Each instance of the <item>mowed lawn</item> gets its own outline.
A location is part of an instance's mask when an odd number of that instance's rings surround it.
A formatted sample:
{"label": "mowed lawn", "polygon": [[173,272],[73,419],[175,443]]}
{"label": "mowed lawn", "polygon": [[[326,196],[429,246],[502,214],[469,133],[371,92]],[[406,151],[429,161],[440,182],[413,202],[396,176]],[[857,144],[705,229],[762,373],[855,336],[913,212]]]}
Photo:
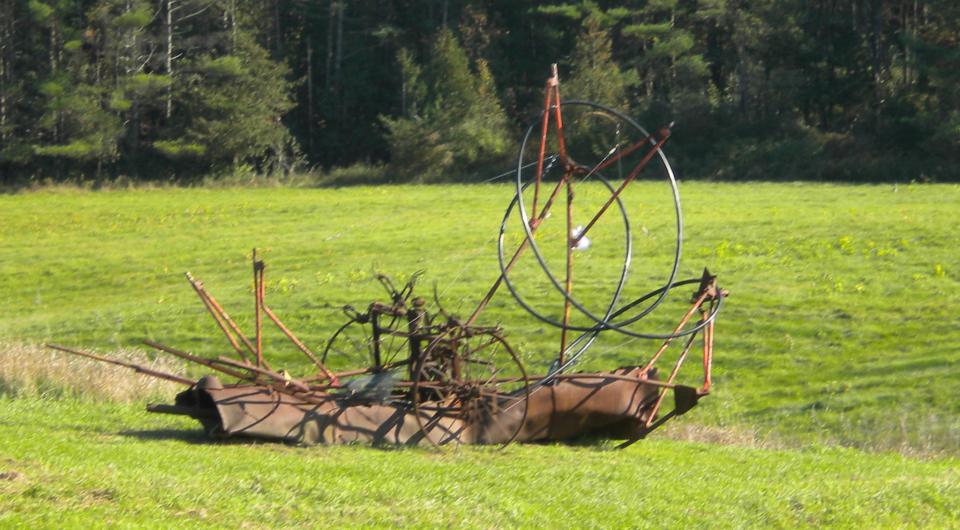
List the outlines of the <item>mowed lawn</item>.
{"label": "mowed lawn", "polygon": [[[387,451],[356,447],[307,449],[245,444],[200,444],[194,424],[173,418],[149,417],[128,405],[4,398],[0,405],[0,465],[21,475],[1,482],[0,522],[57,524],[66,513],[82,522],[139,524],[177,518],[196,523],[299,525],[340,517],[353,524],[549,525],[574,520],[597,526],[673,523],[718,526],[765,525],[959,525],[957,449],[960,444],[960,325],[960,185],[706,184],[681,185],[685,223],[681,277],[694,277],[707,266],[732,293],[718,323],[713,394],[664,433],[617,453],[606,447],[512,447],[502,454],[477,447],[440,455],[424,450]],[[48,191],[0,196],[0,338],[10,342],[59,342],[108,352],[150,338],[205,355],[225,354],[227,345],[181,275],[188,270],[203,280],[243,328],[252,330],[249,251],[255,246],[267,260],[268,303],[315,350],[341,322],[344,303],[362,307],[383,294],[373,278],[380,271],[402,280],[425,269],[420,293],[432,299],[433,283],[446,310],[467,315],[496,277],[496,235],[513,189],[507,185],[327,189],[145,190],[92,192]],[[660,280],[671,253],[672,211],[660,184],[641,182],[627,199],[636,247],[630,295]],[[558,346],[556,331],[528,316],[503,292],[480,322],[501,322],[531,371],[542,371]],[[615,222],[597,226],[591,249],[578,254],[577,291],[592,308],[603,304],[621,247]],[[608,368],[640,362],[658,346],[653,342],[609,337],[593,348],[583,368]],[[777,450],[678,442],[680,427],[763,441]],[[676,295],[637,329],[663,333],[682,313],[689,289]],[[276,367],[305,368],[302,358],[272,329],[266,344]],[[516,276],[534,287],[541,280],[529,266]],[[933,462],[909,459],[889,452],[939,456]],[[697,383],[696,360],[681,375]],[[577,193],[601,197],[599,188],[584,186]],[[841,444],[866,450],[821,449]]]}

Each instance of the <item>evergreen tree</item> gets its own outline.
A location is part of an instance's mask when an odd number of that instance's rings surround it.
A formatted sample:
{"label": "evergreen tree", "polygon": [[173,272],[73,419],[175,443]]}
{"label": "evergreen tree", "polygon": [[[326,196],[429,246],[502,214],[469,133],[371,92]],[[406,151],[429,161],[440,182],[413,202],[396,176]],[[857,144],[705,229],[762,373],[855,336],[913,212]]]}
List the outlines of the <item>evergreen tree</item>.
{"label": "evergreen tree", "polygon": [[[507,119],[497,97],[494,80],[486,62],[481,59],[476,62],[476,73],[470,69],[468,57],[452,32],[444,28],[436,36],[425,72],[427,81],[422,106],[424,110],[421,115],[396,118],[381,117],[388,131],[391,159],[390,167],[392,174],[404,180],[426,182],[455,179],[459,177],[481,175],[505,164],[509,148]],[[403,69],[410,73],[413,69],[408,65]],[[406,60],[405,55],[400,56],[401,64]]]}
{"label": "evergreen tree", "polygon": [[595,15],[584,18],[582,30],[569,60],[571,73],[563,82],[562,92],[564,99],[577,99],[593,101],[620,109],[629,108],[629,89],[640,81],[634,70],[622,71],[613,58],[611,37]]}

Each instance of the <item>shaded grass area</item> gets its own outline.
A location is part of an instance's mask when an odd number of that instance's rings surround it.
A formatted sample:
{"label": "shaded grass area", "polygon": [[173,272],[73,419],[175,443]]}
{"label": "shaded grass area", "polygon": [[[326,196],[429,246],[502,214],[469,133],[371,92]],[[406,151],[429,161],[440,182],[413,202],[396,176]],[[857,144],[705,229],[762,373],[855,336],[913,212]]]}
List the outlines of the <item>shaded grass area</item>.
{"label": "shaded grass area", "polygon": [[[717,329],[715,393],[681,421],[716,427],[746,427],[799,443],[826,442],[883,450],[930,453],[955,452],[960,443],[960,372],[954,368],[960,336],[955,310],[959,305],[960,187],[953,185],[861,186],[806,184],[713,184],[697,182],[681,186],[686,224],[681,277],[697,276],[705,265],[733,292]],[[256,245],[268,260],[268,302],[314,350],[344,321],[338,307],[348,303],[361,307],[384,294],[372,277],[381,271],[403,279],[416,270],[426,269],[425,295],[434,281],[446,309],[466,315],[496,276],[495,235],[512,189],[505,185],[472,186],[378,187],[325,190],[257,189],[136,190],[97,192],[53,191],[0,196],[0,290],[7,301],[0,319],[0,338],[30,341],[47,340],[110,350],[133,345],[145,337],[207,355],[226,354],[226,343],[180,275],[188,269],[201,278],[245,329],[252,330],[249,252]],[[671,211],[660,184],[641,182],[628,197],[638,249],[632,295],[662,279],[663,264],[669,262]],[[502,322],[532,371],[543,371],[557,347],[556,331],[528,316],[505,294],[495,299],[481,323]],[[592,249],[580,257],[583,300],[600,305],[617,259],[616,226],[598,226]],[[606,368],[641,362],[657,344],[613,338],[597,345],[583,368]],[[689,293],[680,293],[643,324],[648,331],[665,331],[678,316]],[[303,359],[274,332],[265,343],[276,365],[303,369]],[[536,281],[535,270],[520,268],[517,278]],[[695,371],[688,371],[688,382],[697,383]],[[597,189],[584,186],[577,193],[588,194]]]}
{"label": "shaded grass area", "polygon": [[955,527],[960,513],[960,461],[949,459],[923,462],[891,454],[866,454],[849,449],[768,450],[649,440],[618,452],[606,446],[511,446],[502,452],[477,446],[444,453],[415,448],[384,450],[358,446],[301,448],[270,444],[205,443],[193,422],[148,414],[136,406],[0,399],[0,498],[0,525],[38,527],[162,526],[219,527],[390,526],[394,525],[478,527],[531,526],[626,527],[705,526],[716,528],[752,526],[777,527]]}

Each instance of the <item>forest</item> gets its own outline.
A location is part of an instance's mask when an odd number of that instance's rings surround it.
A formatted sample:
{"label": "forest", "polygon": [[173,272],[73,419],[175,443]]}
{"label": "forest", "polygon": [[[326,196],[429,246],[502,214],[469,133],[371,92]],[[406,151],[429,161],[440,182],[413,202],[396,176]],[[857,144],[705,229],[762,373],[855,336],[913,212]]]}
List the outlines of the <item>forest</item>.
{"label": "forest", "polygon": [[503,0],[0,0],[0,183],[131,180],[187,183],[243,175],[315,174],[328,183],[482,181],[509,169],[521,131],[537,116],[550,63],[558,63],[564,98],[593,100],[624,110],[649,129],[675,122],[668,149],[681,178],[725,180],[950,181],[960,180],[960,47],[960,4],[950,0],[671,0],[551,2]]}

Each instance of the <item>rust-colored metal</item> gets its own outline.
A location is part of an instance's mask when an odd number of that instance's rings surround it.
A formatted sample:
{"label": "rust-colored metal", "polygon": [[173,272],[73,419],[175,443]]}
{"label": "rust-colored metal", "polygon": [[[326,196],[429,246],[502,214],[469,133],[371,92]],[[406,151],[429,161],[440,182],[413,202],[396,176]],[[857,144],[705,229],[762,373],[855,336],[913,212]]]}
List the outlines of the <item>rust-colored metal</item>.
{"label": "rust-colored metal", "polygon": [[555,84],[558,82],[556,75],[556,70],[554,67],[554,76],[548,79],[545,91],[545,98],[542,116],[541,135],[541,139],[537,163],[533,201],[531,215],[533,219],[537,218],[538,201],[543,173],[547,136],[548,131],[552,97],[551,82]]}
{"label": "rust-colored metal", "polygon": [[636,179],[652,158],[660,149],[670,136],[670,128],[665,128],[660,131],[661,138],[657,142],[644,156],[627,177],[623,181],[620,186],[602,206],[579,234],[574,239],[572,243],[575,246],[587,233],[619,197],[627,186]]}
{"label": "rust-colored metal", "polygon": [[142,366],[137,364],[102,356],[92,353],[59,345],[47,343],[46,347],[63,352],[92,359],[98,361],[128,368],[142,374],[186,385],[193,385],[194,381],[185,377],[165,372]]}
{"label": "rust-colored metal", "polygon": [[[192,276],[189,272],[186,274],[192,286],[206,306],[214,311],[229,327],[246,348],[250,355],[256,357],[256,347],[241,331],[238,326],[229,315],[211,294],[206,289],[202,282],[197,281],[193,281]],[[242,358],[246,359],[246,355],[241,355]]]}
{"label": "rust-colored metal", "polygon": [[218,313],[205,294],[201,283],[195,280],[189,272],[186,272],[185,275],[188,281],[204,305],[228,340],[228,341],[237,353],[242,359],[247,360],[246,354],[229,328],[222,315]]}
{"label": "rust-colored metal", "polygon": [[262,307],[264,312],[271,320],[288,338],[300,351],[306,355],[323,374],[326,377],[335,385],[339,385],[339,380],[337,376],[331,372],[301,340],[297,338],[293,332],[289,330],[268,306],[265,303]]}
{"label": "rust-colored metal", "polygon": [[566,209],[566,229],[564,241],[565,245],[566,261],[565,294],[561,335],[560,347],[558,355],[558,365],[564,365],[567,348],[571,307],[571,297],[573,286],[573,253],[575,246],[573,242],[573,201],[574,197],[573,192],[572,176],[569,175],[565,177],[567,194]]}
{"label": "rust-colored metal", "polygon": [[[414,444],[483,443],[504,445],[513,441],[569,440],[586,434],[627,440],[625,446],[649,434],[667,420],[685,413],[710,391],[716,315],[727,292],[717,286],[716,279],[705,269],[690,305],[671,334],[642,336],[663,340],[648,361],[609,372],[566,373],[600,333],[629,333],[623,328],[646,315],[620,317],[622,312],[674,287],[698,283],[697,278],[674,283],[677,260],[667,285],[615,310],[630,261],[629,229],[621,281],[604,318],[593,317],[595,327],[571,325],[573,307],[592,317],[575,299],[574,251],[583,238],[659,152],[671,133],[668,126],[651,135],[634,126],[645,137],[621,139],[618,125],[615,145],[599,160],[585,160],[583,165],[569,158],[568,147],[581,158],[576,126],[567,142],[557,67],[553,65],[545,87],[535,174],[533,203],[525,236],[507,263],[499,253],[501,273],[465,321],[444,311],[435,290],[436,311],[428,311],[424,299],[412,296],[418,272],[399,290],[389,277],[377,275],[389,299],[370,303],[362,313],[349,305],[342,309],[349,320],[338,328],[319,357],[265,303],[265,263],[252,251],[255,336],[250,341],[199,280],[187,273],[187,279],[240,360],[225,356],[206,358],[146,339],[144,344],[236,380],[224,385],[214,375],[196,380],[53,344],[51,348],[130,368],[145,374],[191,386],[171,405],[149,405],[150,412],[185,415],[198,419],[212,436],[245,436],[302,443],[332,443],[360,441]],[[477,325],[480,317],[527,249],[531,248],[564,299],[562,320],[544,320],[560,329],[560,348],[544,375],[531,375],[499,326]],[[576,208],[577,215],[593,214],[583,229],[574,230],[575,179],[587,179],[647,145],[649,149],[617,188],[605,183],[610,195],[597,211]],[[564,238],[566,272],[562,286],[548,270],[533,238],[557,201],[562,189],[566,190]],[[301,375],[270,367],[264,345],[263,314],[313,363],[312,373]],[[697,338],[702,342],[703,382],[699,388],[683,385],[679,376]],[[551,166],[559,160],[563,174],[541,204],[547,150],[552,150],[550,123],[554,123],[556,154],[551,154]],[[671,343],[682,336],[685,341],[666,379],[660,379],[656,365],[662,362]],[[525,183],[518,168],[516,201],[522,206]],[[675,408],[661,415],[667,393],[674,394]],[[679,215],[679,196],[671,173],[676,209]],[[628,212],[620,205],[626,225]],[[591,109],[606,109],[591,102]],[[690,321],[699,312],[699,322]]]}
{"label": "rust-colored metal", "polygon": [[279,373],[260,367],[254,366],[248,363],[242,363],[226,357],[221,356],[211,362],[216,363],[221,363],[231,367],[247,370],[269,377],[277,383],[285,386],[289,386],[297,390],[304,392],[308,392],[311,390],[306,384]]}
{"label": "rust-colored metal", "polygon": [[252,252],[253,271],[255,298],[255,338],[256,350],[255,348],[257,366],[263,366],[262,331],[262,318],[263,294],[263,275],[264,263],[257,260],[255,247]]}

